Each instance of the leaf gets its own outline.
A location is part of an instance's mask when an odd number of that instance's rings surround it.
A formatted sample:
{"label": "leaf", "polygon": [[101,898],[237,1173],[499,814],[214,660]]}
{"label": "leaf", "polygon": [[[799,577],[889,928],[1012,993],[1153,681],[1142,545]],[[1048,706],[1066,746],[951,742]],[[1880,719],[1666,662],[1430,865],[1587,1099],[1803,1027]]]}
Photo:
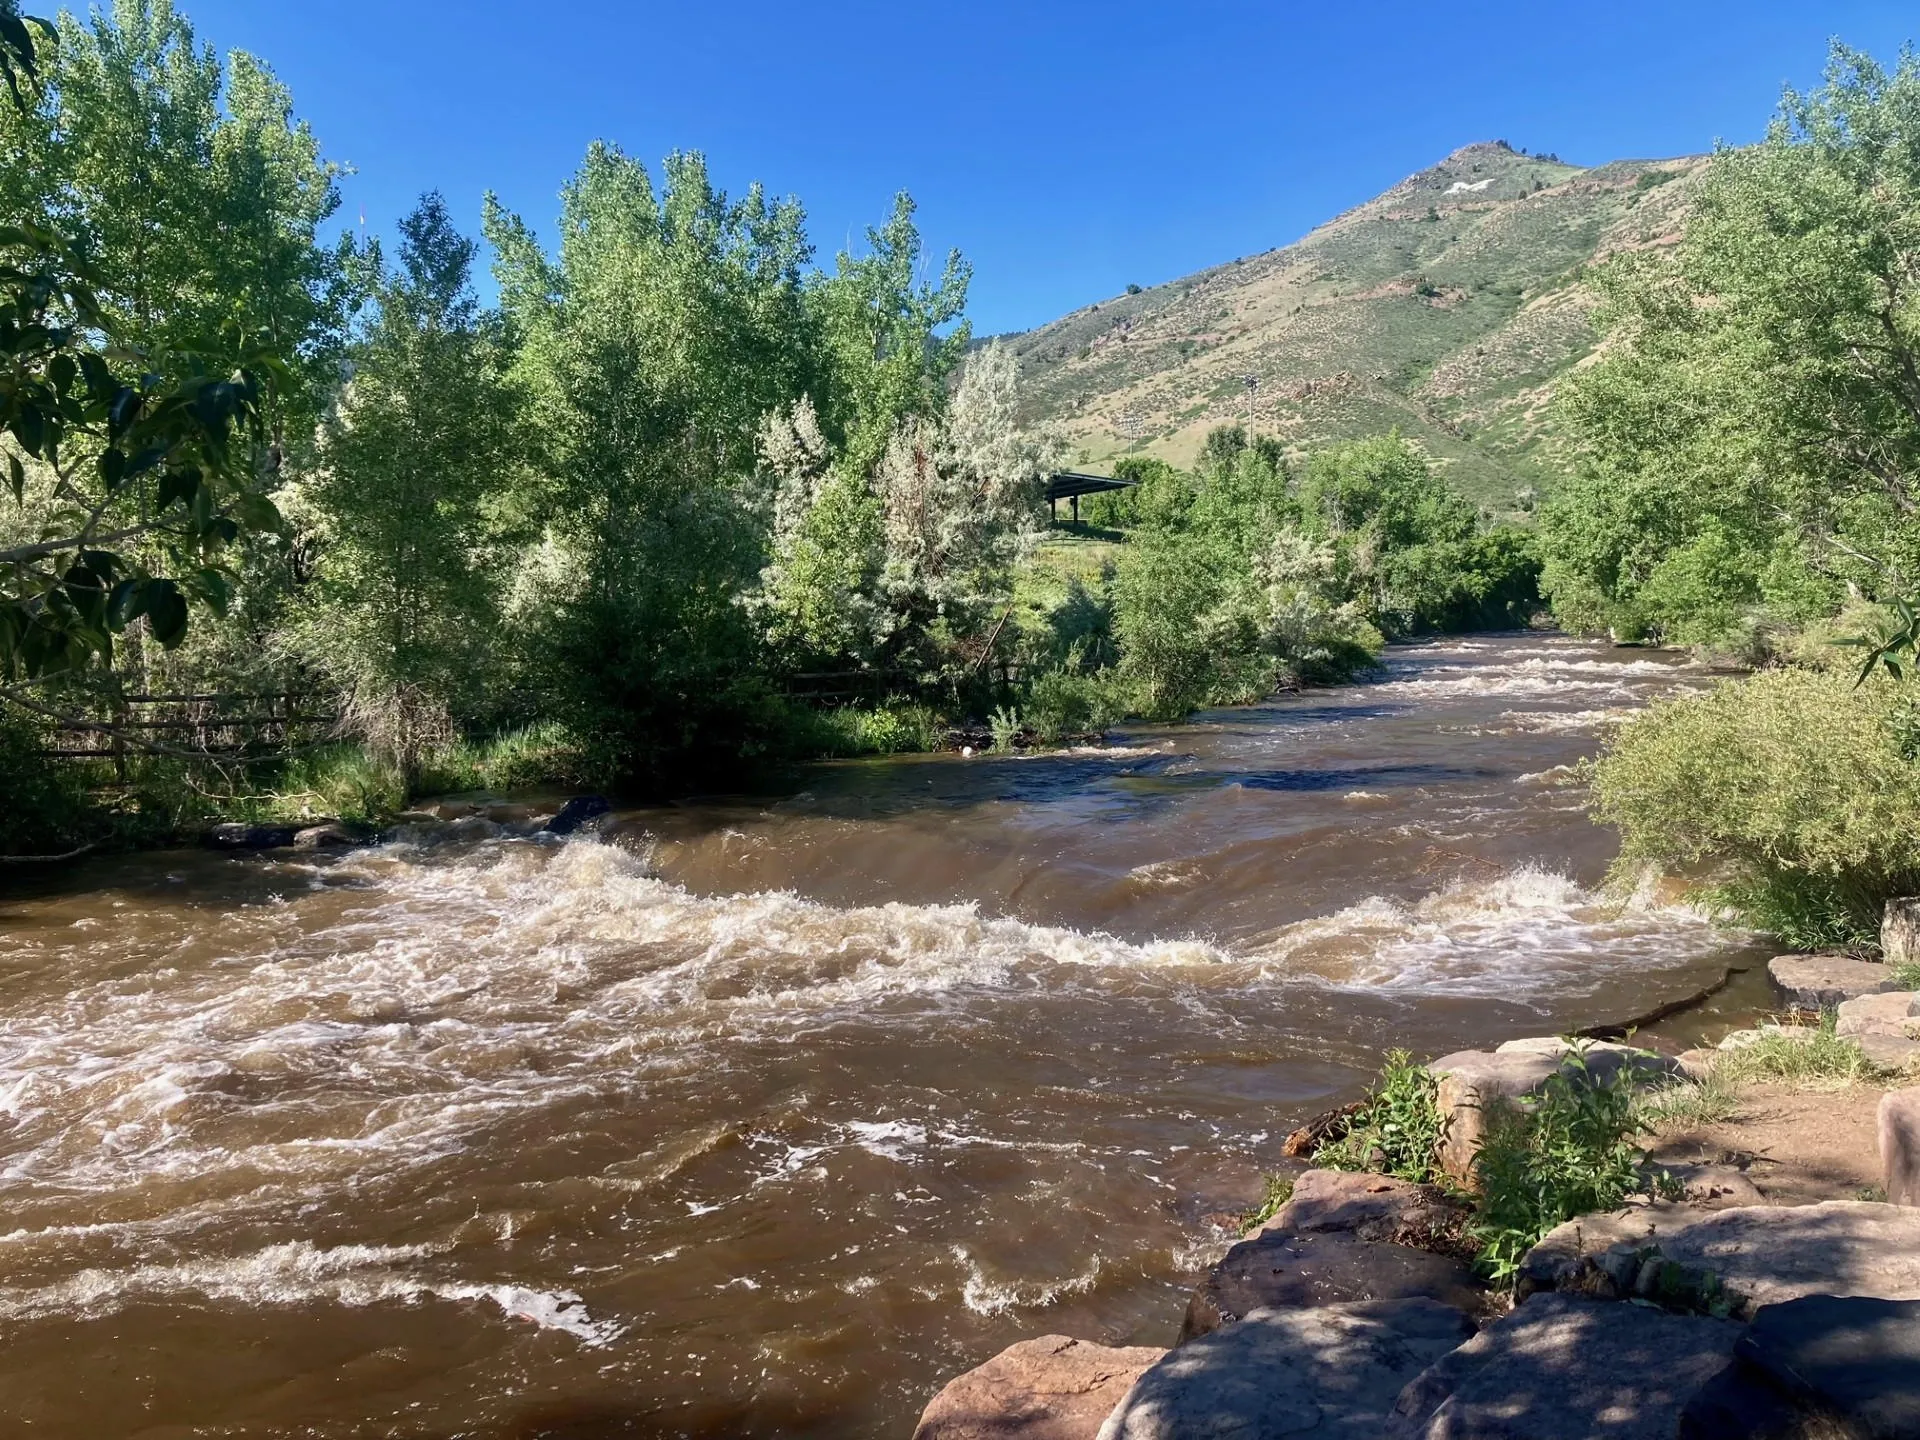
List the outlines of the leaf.
{"label": "leaf", "polygon": [[17,503],[23,503],[25,484],[25,472],[19,457],[9,453],[8,457],[10,485]]}
{"label": "leaf", "polygon": [[196,572],[196,590],[218,617],[225,618],[231,600],[231,588],[227,576],[220,570],[209,567]]}
{"label": "leaf", "polygon": [[48,363],[47,369],[48,375],[56,390],[63,393],[71,388],[77,375],[77,364],[69,354],[61,353],[55,355]]}
{"label": "leaf", "polygon": [[175,582],[168,579],[155,579],[147,582],[145,608],[150,629],[163,648],[170,650],[178,647],[186,635],[189,616],[188,607]]}
{"label": "leaf", "polygon": [[281,534],[285,532],[285,522],[278,509],[270,499],[256,492],[250,491],[241,493],[233,502],[233,514],[247,529],[262,533]]}
{"label": "leaf", "polygon": [[116,585],[109,595],[107,607],[107,618],[109,626],[115,630],[122,630],[145,611],[145,580],[138,578],[129,578]]}
{"label": "leaf", "polygon": [[201,477],[198,469],[186,468],[167,472],[162,476],[157,487],[155,503],[156,510],[164,512],[176,501],[182,501],[191,506],[201,486]]}

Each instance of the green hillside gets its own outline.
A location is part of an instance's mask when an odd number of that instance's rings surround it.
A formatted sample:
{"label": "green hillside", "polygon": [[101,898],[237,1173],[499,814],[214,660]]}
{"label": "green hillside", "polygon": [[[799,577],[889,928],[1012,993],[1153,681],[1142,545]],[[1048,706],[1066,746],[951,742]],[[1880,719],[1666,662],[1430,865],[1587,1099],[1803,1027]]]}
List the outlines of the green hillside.
{"label": "green hillside", "polygon": [[1010,340],[1019,355],[1032,416],[1057,423],[1091,463],[1134,452],[1189,462],[1210,428],[1248,415],[1244,375],[1257,375],[1256,428],[1302,446],[1397,428],[1426,448],[1462,490],[1495,508],[1512,506],[1518,493],[1552,485],[1555,443],[1544,409],[1556,378],[1592,351],[1591,299],[1579,278],[1594,260],[1624,248],[1671,242],[1678,232],[1689,181],[1705,163],[1702,157],[1577,167],[1494,143],[1473,144],[1286,246],[1084,308]]}

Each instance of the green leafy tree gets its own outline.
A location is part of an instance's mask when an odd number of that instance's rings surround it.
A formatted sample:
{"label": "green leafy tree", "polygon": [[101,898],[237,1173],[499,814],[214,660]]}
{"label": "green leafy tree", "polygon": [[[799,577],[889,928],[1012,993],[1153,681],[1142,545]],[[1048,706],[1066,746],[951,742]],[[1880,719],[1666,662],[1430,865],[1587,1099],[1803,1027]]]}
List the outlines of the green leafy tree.
{"label": "green leafy tree", "polygon": [[1610,343],[1601,361],[1573,378],[1560,402],[1577,440],[1580,474],[1543,513],[1545,585],[1565,623],[1696,643],[1722,643],[1770,623],[1796,623],[1835,611],[1850,586],[1876,596],[1907,593],[1920,570],[1920,264],[1920,60],[1907,51],[1890,72],[1862,53],[1835,45],[1823,86],[1806,96],[1789,90],[1763,144],[1720,151],[1697,188],[1681,244],[1620,257],[1599,276]]}
{"label": "green leafy tree", "polygon": [[493,673],[502,584],[497,516],[513,463],[515,414],[499,327],[480,315],[469,281],[476,246],[454,228],[441,196],[430,192],[400,224],[399,266],[380,285],[377,314],[351,355],[352,378],[322,426],[314,474],[299,486],[300,518],[311,518],[319,551],[315,581],[294,623],[296,649],[340,687],[359,729],[413,780],[430,745],[484,709],[483,688]]}
{"label": "green leafy tree", "polygon": [[514,498],[514,509],[540,538],[523,571],[514,614],[530,683],[582,734],[597,737],[609,764],[653,780],[691,759],[729,757],[765,741],[757,727],[767,708],[753,624],[738,600],[762,564],[765,516],[753,473],[762,418],[808,392],[812,371],[803,268],[809,253],[797,202],[770,201],[757,186],[737,201],[714,188],[699,155],[670,155],[658,193],[642,165],[610,146],[596,143],[563,194],[559,255],[549,259],[526,226],[489,198],[486,220],[509,330],[518,348],[512,379],[526,393],[531,477]]}

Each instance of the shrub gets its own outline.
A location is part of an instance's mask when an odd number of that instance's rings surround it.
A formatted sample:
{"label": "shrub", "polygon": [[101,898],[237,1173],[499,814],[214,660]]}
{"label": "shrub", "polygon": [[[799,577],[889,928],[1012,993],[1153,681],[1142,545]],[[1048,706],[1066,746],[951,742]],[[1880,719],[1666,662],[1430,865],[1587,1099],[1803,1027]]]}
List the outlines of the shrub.
{"label": "shrub", "polygon": [[995,709],[989,718],[993,749],[1002,752],[1012,750],[1023,729],[1020,713],[1016,708],[1003,706]]}
{"label": "shrub", "polygon": [[1398,1049],[1387,1052],[1378,1084],[1368,1094],[1344,1137],[1318,1149],[1313,1163],[1330,1169],[1373,1170],[1414,1182],[1429,1183],[1435,1178],[1435,1162],[1443,1125],[1437,1102],[1438,1080],[1407,1051]]}
{"label": "shrub", "polygon": [[60,853],[92,838],[88,799],[81,776],[70,762],[49,761],[42,754],[51,737],[42,726],[10,712],[0,714],[0,809],[0,852],[11,855]]}
{"label": "shrub", "polygon": [[1908,690],[1890,678],[1878,677],[1856,687],[1845,674],[1780,669],[1718,686],[1708,693],[1658,703],[1607,741],[1592,773],[1595,814],[1621,830],[1623,866],[1654,865],[1679,872],[1721,866],[1719,897],[1750,923],[1804,948],[1838,944],[1863,951],[1875,949],[1883,901],[1920,886],[1920,771]]}
{"label": "shrub", "polygon": [[1643,1150],[1634,1142],[1648,1128],[1625,1066],[1603,1083],[1594,1077],[1577,1049],[1536,1095],[1501,1110],[1492,1120],[1474,1162],[1480,1193],[1478,1211],[1467,1232],[1479,1246],[1479,1266],[1496,1283],[1510,1283],[1525,1252],[1552,1228],[1577,1215],[1614,1209],[1639,1187]]}
{"label": "shrub", "polygon": [[944,727],[938,714],[926,706],[895,704],[870,709],[851,705],[823,711],[795,710],[789,725],[789,749],[803,757],[842,758],[935,750],[940,747]]}
{"label": "shrub", "polygon": [[1039,675],[1029,687],[1025,714],[1039,742],[1053,745],[1064,735],[1103,732],[1122,717],[1126,710],[1124,688],[1112,672],[1086,673],[1062,667]]}

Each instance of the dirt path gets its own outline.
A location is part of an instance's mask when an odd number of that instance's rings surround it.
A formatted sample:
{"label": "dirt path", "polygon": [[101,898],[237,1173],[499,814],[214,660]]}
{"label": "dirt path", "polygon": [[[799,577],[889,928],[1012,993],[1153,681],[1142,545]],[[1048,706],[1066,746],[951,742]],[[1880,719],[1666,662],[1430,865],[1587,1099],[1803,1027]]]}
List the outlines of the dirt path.
{"label": "dirt path", "polygon": [[1877,1110],[1883,1089],[1866,1085],[1821,1092],[1770,1082],[1742,1085],[1734,1117],[1716,1124],[1664,1126],[1655,1137],[1651,1158],[1656,1164],[1730,1164],[1738,1167],[1772,1205],[1803,1205],[1822,1201],[1878,1198],[1881,1170],[1877,1147]]}

